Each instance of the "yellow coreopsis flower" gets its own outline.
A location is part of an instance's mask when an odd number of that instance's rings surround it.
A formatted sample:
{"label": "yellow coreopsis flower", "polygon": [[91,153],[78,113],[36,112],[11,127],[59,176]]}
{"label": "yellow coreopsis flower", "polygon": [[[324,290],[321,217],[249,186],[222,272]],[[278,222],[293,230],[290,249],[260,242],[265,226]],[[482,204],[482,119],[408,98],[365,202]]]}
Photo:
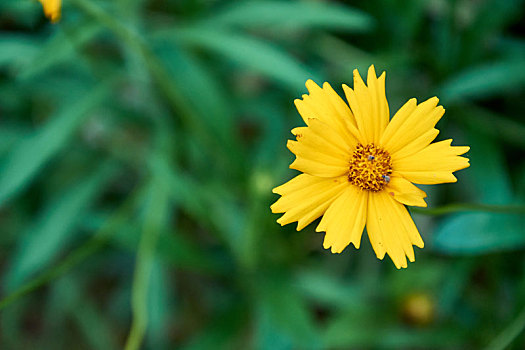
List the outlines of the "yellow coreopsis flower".
{"label": "yellow coreopsis flower", "polygon": [[45,16],[49,18],[53,23],[57,22],[60,18],[61,14],[61,0],[39,0],[43,7],[44,12]]}
{"label": "yellow coreopsis flower", "polygon": [[285,213],[277,221],[282,225],[297,221],[297,231],[323,215],[316,231],[326,231],[323,247],[339,254],[351,243],[359,249],[363,230],[366,224],[369,239],[378,258],[382,260],[387,253],[397,268],[407,267],[406,256],[412,263],[415,259],[413,245],[423,248],[424,243],[405,205],[426,207],[424,192],[413,184],[435,184],[458,181],[452,172],[468,167],[468,159],[460,156],[469,150],[468,146],[459,147],[451,146],[452,139],[431,143],[440,132],[434,127],[444,113],[444,108],[438,105],[438,99],[434,97],[417,105],[416,99],[411,99],[400,108],[390,121],[388,104],[385,93],[385,72],[378,78],[372,65],[368,71],[366,86],[358,72],[354,69],[354,88],[343,85],[348,104],[344,102],[328,83],[320,87],[310,80],[305,83],[309,93],[294,102],[307,126],[293,129],[296,140],[289,140],[287,146],[297,156],[290,168],[304,172],[272,191],[282,196],[271,207],[273,213]]}

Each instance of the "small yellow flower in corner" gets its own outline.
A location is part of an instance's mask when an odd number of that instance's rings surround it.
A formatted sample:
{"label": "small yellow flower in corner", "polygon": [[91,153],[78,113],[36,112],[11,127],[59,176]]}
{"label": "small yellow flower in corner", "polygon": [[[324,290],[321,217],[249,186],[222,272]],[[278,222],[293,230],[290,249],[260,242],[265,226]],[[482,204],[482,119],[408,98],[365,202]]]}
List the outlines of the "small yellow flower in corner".
{"label": "small yellow flower in corner", "polygon": [[419,104],[412,98],[400,108],[390,121],[388,104],[385,93],[385,72],[378,79],[373,65],[368,69],[367,86],[354,69],[354,88],[342,85],[348,104],[344,102],[328,83],[320,87],[310,80],[305,83],[309,93],[294,102],[307,126],[293,129],[296,140],[289,140],[287,146],[297,157],[289,167],[303,172],[286,183],[273,189],[280,197],[271,207],[273,213],[285,213],[276,221],[282,225],[297,221],[299,231],[319,217],[323,216],[316,230],[326,232],[323,245],[325,249],[331,248],[332,253],[341,253],[350,243],[359,248],[363,231],[366,224],[369,239],[378,258],[382,260],[387,253],[398,269],[407,267],[407,257],[412,263],[415,259],[413,244],[423,249],[424,243],[405,205],[426,207],[424,192],[413,184],[436,184],[458,181],[452,172],[469,167],[468,159],[460,156],[469,150],[468,146],[459,147],[451,146],[452,139],[432,143],[440,131],[434,128],[444,113],[444,108],[438,105],[438,100],[435,96]]}
{"label": "small yellow flower in corner", "polygon": [[43,7],[43,10],[46,17],[50,19],[50,21],[54,23],[58,21],[60,19],[61,15],[61,0],[39,0]]}

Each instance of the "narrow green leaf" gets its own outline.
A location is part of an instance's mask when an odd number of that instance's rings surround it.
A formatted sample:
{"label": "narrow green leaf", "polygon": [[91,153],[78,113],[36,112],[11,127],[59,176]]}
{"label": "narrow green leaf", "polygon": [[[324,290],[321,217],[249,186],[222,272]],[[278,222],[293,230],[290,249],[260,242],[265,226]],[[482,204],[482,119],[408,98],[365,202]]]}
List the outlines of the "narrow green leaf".
{"label": "narrow green leaf", "polygon": [[525,61],[521,60],[507,61],[473,67],[459,73],[443,84],[439,90],[439,94],[444,102],[460,101],[466,98],[478,98],[503,94],[521,89],[525,86]]}
{"label": "narrow green leaf", "polygon": [[91,299],[91,296],[87,295],[85,290],[80,288],[82,282],[75,276],[70,275],[60,280],[58,286],[63,290],[61,294],[68,294],[70,299],[68,305],[66,305],[68,313],[78,326],[79,329],[92,349],[100,349],[109,350],[118,349],[116,342],[115,327],[99,308]]}
{"label": "narrow green leaf", "polygon": [[347,308],[351,307],[355,308],[360,306],[362,297],[360,289],[355,285],[344,283],[323,271],[305,271],[299,274],[298,274],[295,280],[295,284],[304,296],[321,304],[338,308]]}
{"label": "narrow green leaf", "polygon": [[[151,277],[155,256],[155,252],[160,232],[162,231],[166,221],[169,208],[169,198],[167,189],[163,180],[160,174],[154,174],[153,179],[150,185],[150,192],[146,204],[143,231],[140,243],[138,249],[132,291],[132,299],[131,303],[133,318],[131,329],[125,347],[126,350],[135,350],[140,349],[147,331],[148,321],[148,296],[150,291]],[[153,162],[159,161],[154,159]]]}
{"label": "narrow green leaf", "polygon": [[61,64],[77,64],[83,60],[78,55],[78,50],[101,32],[103,28],[100,25],[91,23],[84,24],[77,23],[73,32],[65,32],[63,27],[50,39],[44,43],[34,55],[23,63],[19,64],[17,68],[18,78],[23,80],[31,78],[40,73],[44,72],[54,66]]}
{"label": "narrow green leaf", "polygon": [[0,130],[0,155],[2,156],[6,153],[12,149],[13,145],[15,145],[18,140],[25,137],[29,134],[29,130],[25,128],[18,128],[14,126],[10,126],[4,125]]}
{"label": "narrow green leaf", "polygon": [[169,73],[171,80],[177,82],[180,92],[191,105],[194,112],[198,114],[208,130],[207,134],[217,139],[212,142],[222,147],[212,147],[207,151],[215,153],[223,149],[227,150],[230,158],[240,159],[239,152],[240,147],[237,140],[237,132],[233,118],[235,114],[231,106],[230,101],[218,79],[214,77],[211,71],[194,56],[182,50],[172,43],[160,42],[155,52]]}
{"label": "narrow green leaf", "polygon": [[309,309],[295,286],[289,283],[289,279],[279,272],[275,272],[272,276],[260,283],[259,287],[258,304],[258,329],[257,340],[259,344],[258,348],[264,349],[281,348],[322,348],[321,345],[320,335],[316,327]]}
{"label": "narrow green leaf", "polygon": [[107,219],[100,229],[94,234],[92,238],[76,249],[69,254],[58,264],[28,282],[10,294],[4,297],[0,301],[0,311],[20,298],[62,275],[81,262],[102,248],[112,234],[116,233],[123,225],[131,220],[134,207],[137,200],[142,200],[144,193],[143,188],[128,197],[117,211]]}
{"label": "narrow green leaf", "polygon": [[5,34],[0,34],[0,67],[7,66],[15,67],[28,62],[35,56],[38,51],[39,42],[31,37],[19,35]]}
{"label": "narrow green leaf", "polygon": [[30,183],[41,167],[43,166],[57,154],[66,144],[77,128],[87,116],[89,111],[100,104],[111,93],[110,84],[104,83],[77,102],[69,105],[58,112],[56,116],[50,118],[50,121],[32,135],[22,139],[15,145],[5,161],[0,167],[0,206],[15,195]]}
{"label": "narrow green leaf", "polygon": [[243,1],[234,3],[219,11],[204,22],[214,26],[241,26],[253,28],[261,28],[265,30],[299,29],[310,28],[322,28],[353,32],[371,29],[373,22],[372,17],[365,13],[347,6],[342,6],[329,2],[298,2],[276,1]]}
{"label": "narrow green leaf", "polygon": [[[209,50],[230,60],[236,63],[277,81],[294,91],[298,91],[302,89],[306,80],[310,78],[319,81],[318,78],[296,59],[282,49],[260,39],[241,34],[237,32],[223,30],[194,27],[176,31],[176,38],[185,44]],[[162,35],[172,35],[172,33],[167,32]]]}
{"label": "narrow green leaf", "polygon": [[147,302],[148,306],[148,322],[150,331],[148,333],[148,346],[153,349],[166,348],[168,345],[168,322],[173,311],[173,301],[176,297],[170,288],[171,286],[168,272],[163,263],[159,258],[155,258],[153,263],[151,272],[150,285]]}
{"label": "narrow green leaf", "polygon": [[114,173],[114,168],[103,165],[82,182],[67,189],[63,195],[59,196],[49,204],[24,236],[14,254],[12,266],[7,277],[7,286],[10,291],[37,271],[48,266],[67,244],[70,240],[72,231],[78,223],[81,216],[104,188],[107,181],[111,179]]}
{"label": "narrow green leaf", "polygon": [[448,253],[455,254],[480,254],[504,250],[520,249],[525,246],[525,236],[523,233],[523,228],[525,224],[525,217],[506,214],[464,213],[449,218],[442,223],[436,231],[434,242],[434,249]]}

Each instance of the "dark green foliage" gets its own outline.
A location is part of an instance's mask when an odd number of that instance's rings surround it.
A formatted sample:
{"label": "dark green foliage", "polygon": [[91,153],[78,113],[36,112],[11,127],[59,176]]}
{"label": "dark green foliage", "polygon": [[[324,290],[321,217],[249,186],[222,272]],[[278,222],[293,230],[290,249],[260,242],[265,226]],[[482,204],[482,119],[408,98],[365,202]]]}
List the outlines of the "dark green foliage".
{"label": "dark green foliage", "polygon": [[[335,1],[63,0],[62,20],[53,26],[44,18],[37,0],[4,0],[0,2],[0,310],[0,349],[389,349],[522,349],[525,345],[525,257],[525,8],[523,0]],[[312,225],[297,233],[294,224],[280,228],[268,206],[278,198],[270,190],[297,174],[287,168],[293,157],[285,147],[290,129],[303,124],[292,103],[305,92],[305,80],[328,81],[341,93],[340,83],[351,83],[352,70],[357,67],[363,75],[370,64],[387,71],[387,91],[391,114],[412,96],[422,101],[437,94],[447,112],[438,126],[441,139],[454,138],[454,145],[470,145],[471,167],[458,173],[458,183],[426,187],[430,208],[411,210],[426,244],[406,270],[398,271],[388,259],[377,261],[366,237],[359,252],[351,247],[336,256],[322,249],[322,235]],[[433,308],[428,322],[413,309],[414,295],[423,295]]]}

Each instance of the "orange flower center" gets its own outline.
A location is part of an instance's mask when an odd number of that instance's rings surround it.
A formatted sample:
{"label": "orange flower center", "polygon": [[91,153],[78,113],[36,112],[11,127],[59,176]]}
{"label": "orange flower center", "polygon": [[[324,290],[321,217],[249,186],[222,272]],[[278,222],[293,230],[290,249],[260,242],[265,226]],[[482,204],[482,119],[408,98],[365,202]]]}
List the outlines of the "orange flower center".
{"label": "orange flower center", "polygon": [[376,192],[381,190],[387,185],[390,180],[390,176],[392,173],[392,166],[391,157],[388,152],[370,143],[365,146],[358,144],[354,152],[350,161],[348,177],[349,182],[361,188],[361,189]]}

